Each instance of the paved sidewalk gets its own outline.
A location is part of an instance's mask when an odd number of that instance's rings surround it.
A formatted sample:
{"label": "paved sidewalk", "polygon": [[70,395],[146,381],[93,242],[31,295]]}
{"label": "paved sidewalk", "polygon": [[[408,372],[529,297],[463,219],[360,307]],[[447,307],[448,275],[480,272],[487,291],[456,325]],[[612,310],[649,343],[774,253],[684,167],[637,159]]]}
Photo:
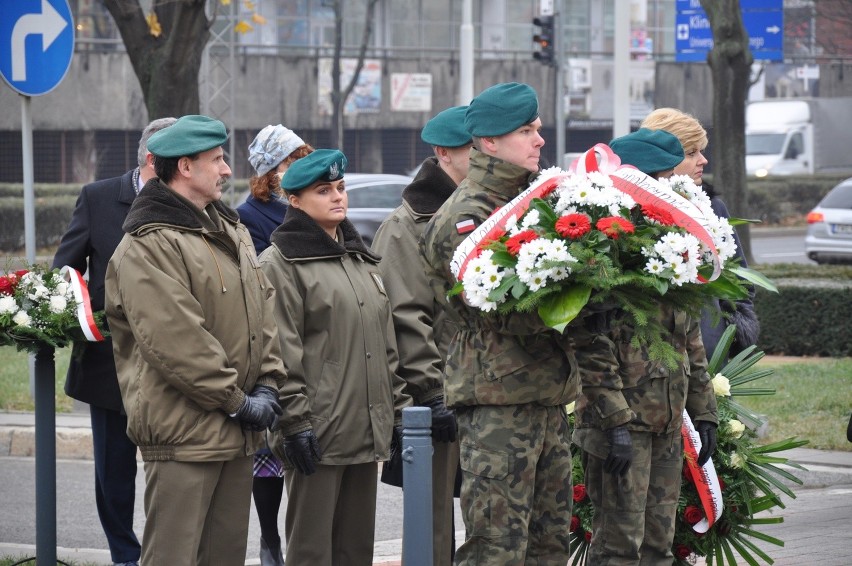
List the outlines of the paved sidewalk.
{"label": "paved sidewalk", "polygon": [[[828,451],[799,448],[782,453],[785,457],[805,467],[807,472],[794,471],[804,482],[804,486],[793,486],[797,496],[794,500],[783,496],[785,507],[770,514],[784,516],[783,524],[765,526],[761,531],[784,540],[784,547],[759,544],[775,561],[775,566],[796,566],[814,564],[822,566],[846,566],[852,563],[852,549],[848,544],[848,527],[852,521],[852,452]],[[10,465],[21,458],[32,458],[34,454],[34,415],[30,413],[0,413],[0,466]],[[57,414],[56,420],[57,458],[62,466],[75,461],[91,459],[91,444],[88,413]],[[400,566],[401,539],[377,541],[374,556],[374,566]],[[79,563],[110,564],[108,552],[103,549],[59,548],[59,556]],[[18,557],[34,555],[34,547],[30,545],[6,542],[7,538],[0,533],[0,556]],[[248,559],[246,565],[258,564],[258,559]],[[456,537],[459,542],[463,540],[463,533],[459,532]],[[5,456],[10,464],[3,464]]]}

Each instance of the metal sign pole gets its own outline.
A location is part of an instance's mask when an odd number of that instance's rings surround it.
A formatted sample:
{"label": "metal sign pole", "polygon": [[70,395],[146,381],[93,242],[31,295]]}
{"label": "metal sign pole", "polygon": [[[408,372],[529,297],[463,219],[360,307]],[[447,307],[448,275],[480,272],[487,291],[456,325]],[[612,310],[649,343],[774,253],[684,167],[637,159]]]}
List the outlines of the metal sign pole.
{"label": "metal sign pole", "polygon": [[31,97],[22,95],[22,156],[24,191],[25,248],[27,261],[30,265],[35,263],[36,248],[35,240],[34,183],[33,152],[33,139],[31,109]]}
{"label": "metal sign pole", "polygon": [[565,110],[564,75],[565,71],[564,54],[563,0],[557,0],[557,8],[554,25],[555,31],[554,37],[555,43],[555,106],[556,140],[556,167],[567,168],[568,164],[564,163],[565,147]]}

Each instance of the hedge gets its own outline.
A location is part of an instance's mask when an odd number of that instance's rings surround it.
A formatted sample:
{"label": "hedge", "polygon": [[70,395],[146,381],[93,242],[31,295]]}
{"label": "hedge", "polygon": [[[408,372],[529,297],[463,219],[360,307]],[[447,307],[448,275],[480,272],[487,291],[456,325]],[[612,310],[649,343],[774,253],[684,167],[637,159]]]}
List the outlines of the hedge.
{"label": "hedge", "polygon": [[795,222],[805,215],[818,203],[827,192],[847,177],[846,175],[816,175],[810,176],[752,178],[748,180],[748,196],[750,216],[761,220],[767,224],[774,224]]}
{"label": "hedge", "polygon": [[852,265],[773,264],[756,267],[759,271],[774,281],[780,291],[776,294],[758,288],[755,298],[755,308],[761,323],[761,332],[757,347],[769,354],[803,356],[831,356],[836,357],[852,355],[852,343],[849,339],[852,328]]}
{"label": "hedge", "polygon": [[[35,206],[36,248],[56,247],[68,226],[81,188],[81,185],[58,184],[34,184]],[[0,252],[17,252],[25,248],[25,231],[23,185],[19,183],[0,183]],[[231,204],[231,194],[240,194],[248,189],[247,180],[235,180],[225,196],[225,202]]]}
{"label": "hedge", "polygon": [[[36,197],[34,210],[36,230],[35,239],[36,248],[44,248],[58,245],[61,237],[67,228],[76,202],[77,196],[58,196],[54,197]],[[25,248],[25,233],[24,200],[21,196],[0,198],[0,250],[9,251],[17,251]]]}

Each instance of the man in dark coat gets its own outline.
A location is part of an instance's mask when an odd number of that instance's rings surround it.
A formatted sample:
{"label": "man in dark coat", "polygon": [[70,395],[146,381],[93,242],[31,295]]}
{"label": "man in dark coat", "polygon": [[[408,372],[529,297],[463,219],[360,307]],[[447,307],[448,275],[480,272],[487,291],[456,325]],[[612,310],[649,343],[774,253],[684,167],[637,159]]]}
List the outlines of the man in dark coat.
{"label": "man in dark coat", "polygon": [[[117,379],[111,339],[101,342],[75,345],[66,377],[65,391],[68,396],[89,404],[91,417],[95,476],[96,505],[101,523],[108,542],[113,563],[136,565],[142,549],[133,528],[137,447],[126,435],[127,417],[123,407]],[[118,177],[98,181],[84,186],[77,201],[68,229],[63,237],[53,260],[53,267],[71,266],[82,273],[88,269],[88,286],[93,310],[104,310],[104,278],[109,259],[123,236],[122,225],[133,201],[146,182],[155,175],[147,145],[150,136],[175,122],[175,118],[162,118],[152,122],[143,130],[138,149],[138,167]]]}

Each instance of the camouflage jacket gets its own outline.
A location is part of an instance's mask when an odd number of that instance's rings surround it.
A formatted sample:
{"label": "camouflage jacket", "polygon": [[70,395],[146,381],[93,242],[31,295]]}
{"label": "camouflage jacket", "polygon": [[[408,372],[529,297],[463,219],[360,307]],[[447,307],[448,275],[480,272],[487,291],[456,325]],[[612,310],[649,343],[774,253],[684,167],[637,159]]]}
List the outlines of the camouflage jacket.
{"label": "camouflage jacket", "polygon": [[646,349],[637,349],[629,344],[634,330],[628,325],[615,326],[604,340],[611,343],[619,362],[618,371],[610,374],[600,373],[582,373],[583,392],[576,404],[575,441],[585,448],[583,441],[589,436],[584,431],[609,429],[615,426],[626,425],[629,430],[657,433],[666,433],[679,430],[682,424],[682,414],[685,407],[693,421],[708,421],[718,424],[716,399],[707,369],[707,362],[698,320],[684,313],[663,307],[661,317],[664,327],[670,331],[669,341],[682,355],[682,362],[674,371],[660,362],[650,360]]}
{"label": "camouflage jacket", "polygon": [[565,404],[575,400],[579,392],[579,375],[575,353],[580,353],[594,375],[592,367],[596,362],[611,363],[611,351],[575,349],[569,337],[558,334],[543,323],[536,313],[513,313],[506,315],[486,313],[465,304],[460,295],[447,298],[447,294],[455,282],[449,266],[455,249],[467,236],[468,231],[459,229],[463,222],[470,220],[478,226],[495,211],[520,193],[536,175],[525,169],[472,149],[468,176],[438,211],[426,229],[420,243],[434,297],[446,311],[447,316],[458,329],[451,341],[445,367],[445,393],[447,406],[496,405],[535,403],[547,406]]}

